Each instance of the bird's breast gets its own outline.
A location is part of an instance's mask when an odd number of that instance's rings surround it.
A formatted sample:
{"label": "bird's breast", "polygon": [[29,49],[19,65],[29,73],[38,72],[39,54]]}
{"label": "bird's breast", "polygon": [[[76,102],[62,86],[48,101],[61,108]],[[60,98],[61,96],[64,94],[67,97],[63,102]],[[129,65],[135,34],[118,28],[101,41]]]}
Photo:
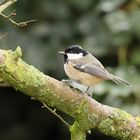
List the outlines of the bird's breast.
{"label": "bird's breast", "polygon": [[64,63],[64,68],[65,72],[69,78],[78,82],[84,85],[88,86],[92,86],[101,82],[102,80],[102,79],[94,75],[89,74],[84,72],[82,72],[74,68],[71,63],[66,63],[65,65]]}

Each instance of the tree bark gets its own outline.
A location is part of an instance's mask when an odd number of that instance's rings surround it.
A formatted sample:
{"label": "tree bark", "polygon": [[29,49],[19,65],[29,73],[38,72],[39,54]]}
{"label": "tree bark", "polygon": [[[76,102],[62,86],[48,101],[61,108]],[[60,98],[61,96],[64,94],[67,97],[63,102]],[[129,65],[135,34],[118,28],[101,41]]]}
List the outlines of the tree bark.
{"label": "tree bark", "polygon": [[72,140],[86,140],[86,132],[90,129],[94,128],[107,135],[108,135],[125,140],[140,140],[140,117],[135,117],[119,109],[104,105],[89,97],[80,93],[80,92],[70,88],[65,84],[49,76],[45,75],[34,67],[24,62],[21,58],[22,53],[19,47],[15,51],[9,50],[0,50],[0,78],[5,82],[9,84],[17,90],[21,91],[25,94],[38,100],[41,102],[53,107],[75,118],[74,124],[70,127],[71,137]]}

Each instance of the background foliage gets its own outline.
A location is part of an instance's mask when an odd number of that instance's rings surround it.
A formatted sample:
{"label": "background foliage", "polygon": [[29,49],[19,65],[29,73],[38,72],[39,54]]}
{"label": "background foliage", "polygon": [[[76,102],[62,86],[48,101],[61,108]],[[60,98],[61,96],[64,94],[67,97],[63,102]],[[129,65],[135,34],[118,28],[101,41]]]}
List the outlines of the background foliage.
{"label": "background foliage", "polygon": [[[10,13],[14,9],[16,9],[17,15],[13,18],[17,21],[21,21],[29,19],[38,19],[38,21],[29,25],[29,26],[21,28],[19,27],[15,27],[0,16],[0,35],[6,32],[8,33],[4,38],[0,40],[0,49],[15,49],[19,44],[23,51],[23,59],[45,73],[59,80],[66,78],[63,68],[62,59],[57,52],[73,44],[78,44],[91,52],[107,67],[109,71],[127,80],[131,83],[131,86],[117,85],[111,82],[104,82],[93,89],[93,98],[102,103],[112,106],[121,108],[134,115],[138,115],[140,112],[140,68],[140,8],[139,10],[140,3],[135,0],[85,0],[87,1],[79,0],[42,0],[38,1],[30,0],[20,0],[4,13]],[[19,95],[11,88],[6,89],[4,88],[0,88],[0,140],[27,140],[32,139],[36,140],[55,139],[68,139],[69,133],[67,129],[51,114],[46,110],[40,108],[41,105],[36,101],[33,101],[23,95]],[[98,138],[99,139],[114,139],[102,135],[94,131],[92,135],[88,135],[88,139]],[[63,114],[61,115],[70,122],[73,120],[67,116]]]}

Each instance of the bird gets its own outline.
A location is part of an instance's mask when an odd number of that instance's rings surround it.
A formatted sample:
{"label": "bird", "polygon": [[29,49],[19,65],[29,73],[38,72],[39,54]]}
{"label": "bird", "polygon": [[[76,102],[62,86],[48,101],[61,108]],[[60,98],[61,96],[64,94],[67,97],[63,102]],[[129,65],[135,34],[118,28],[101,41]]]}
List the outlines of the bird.
{"label": "bird", "polygon": [[86,91],[87,92],[89,88],[94,86],[99,83],[105,80],[110,80],[118,84],[121,83],[127,85],[129,85],[129,83],[125,80],[114,75],[108,72],[98,59],[94,57],[91,53],[81,47],[82,46],[77,45],[74,45],[70,46],[63,51],[58,52],[62,55],[63,55],[64,61],[64,70],[67,76],[72,80],[80,84],[84,85],[88,87]]}

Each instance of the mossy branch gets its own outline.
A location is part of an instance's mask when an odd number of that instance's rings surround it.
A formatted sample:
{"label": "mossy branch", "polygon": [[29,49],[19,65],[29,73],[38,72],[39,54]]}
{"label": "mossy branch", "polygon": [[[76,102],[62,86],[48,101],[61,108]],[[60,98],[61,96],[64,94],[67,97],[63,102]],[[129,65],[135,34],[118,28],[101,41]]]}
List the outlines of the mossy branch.
{"label": "mossy branch", "polygon": [[0,50],[0,76],[4,82],[9,84],[15,88],[21,91],[25,94],[38,100],[41,102],[53,107],[75,118],[75,123],[70,127],[71,137],[72,140],[85,140],[87,131],[93,128],[97,129],[103,133],[111,136],[125,140],[140,140],[140,117],[135,117],[119,109],[111,107],[101,104],[90,97],[82,94],[78,91],[72,89],[65,84],[59,81],[40,72],[40,71],[24,62],[21,58],[22,53],[19,47],[15,51],[9,50]]}

